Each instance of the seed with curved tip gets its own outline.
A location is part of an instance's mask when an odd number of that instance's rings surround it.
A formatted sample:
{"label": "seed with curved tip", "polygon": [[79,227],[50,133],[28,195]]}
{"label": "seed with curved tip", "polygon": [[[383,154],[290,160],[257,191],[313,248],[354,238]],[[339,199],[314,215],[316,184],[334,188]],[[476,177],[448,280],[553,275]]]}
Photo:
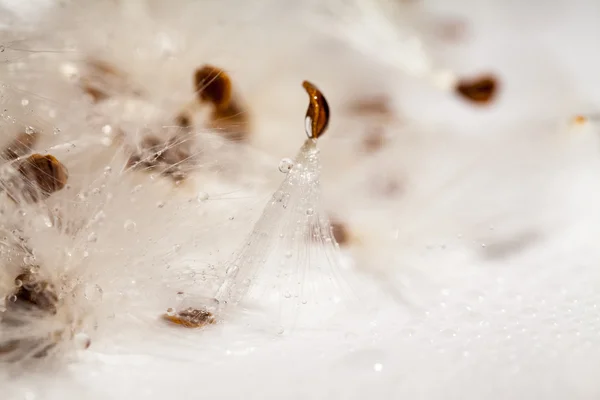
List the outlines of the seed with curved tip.
{"label": "seed with curved tip", "polygon": [[307,81],[303,81],[303,86],[308,94],[309,96],[309,105],[306,113],[305,122],[305,127],[308,137],[312,139],[318,139],[328,127],[330,112],[328,104],[322,93],[311,83]]}

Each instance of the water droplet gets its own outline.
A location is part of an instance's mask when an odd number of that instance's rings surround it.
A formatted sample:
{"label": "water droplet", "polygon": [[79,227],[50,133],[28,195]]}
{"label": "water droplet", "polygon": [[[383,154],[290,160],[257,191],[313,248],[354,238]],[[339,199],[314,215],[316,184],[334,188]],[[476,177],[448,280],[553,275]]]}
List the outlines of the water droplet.
{"label": "water droplet", "polygon": [[374,371],[379,372],[381,372],[383,368],[383,365],[380,363],[375,363],[373,366]]}
{"label": "water droplet", "polygon": [[168,308],[166,313],[167,313],[168,316],[174,316],[175,314],[175,310],[172,308]]}
{"label": "water droplet", "polygon": [[140,184],[136,185],[131,191],[131,193],[136,193],[140,191],[142,187],[142,185]]}
{"label": "water droplet", "polygon": [[289,292],[285,292],[284,297],[289,299],[290,297],[291,299],[291,294]]}
{"label": "water droplet", "polygon": [[102,142],[100,143],[106,147],[110,147],[111,146],[113,142],[111,138],[102,138],[100,142]]}
{"label": "water droplet", "polygon": [[159,208],[163,208],[165,206],[165,202],[160,201],[160,202],[157,203],[157,207]]}
{"label": "water droplet", "polygon": [[228,219],[230,220],[234,220],[235,217],[234,216],[230,216]]}
{"label": "water droplet", "polygon": [[292,257],[292,253],[291,251],[287,251],[285,254],[286,259],[287,258],[291,258]]}
{"label": "water droplet", "polygon": [[282,328],[280,327],[277,332],[277,333],[281,335],[285,332],[284,328]]}
{"label": "water droplet", "polygon": [[28,125],[25,129],[25,133],[29,135],[31,135],[35,133],[35,131],[33,127],[29,126]]}
{"label": "water droplet", "polygon": [[27,99],[22,99],[21,101],[21,105],[23,106],[27,106],[29,104],[29,100]]}
{"label": "water droplet", "polygon": [[209,199],[209,194],[205,192],[199,192],[197,196],[197,201],[199,202],[203,202]]}
{"label": "water droplet", "polygon": [[112,127],[109,125],[104,125],[101,130],[102,130],[102,133],[106,135],[110,135],[112,132]]}
{"label": "water droplet", "polygon": [[8,301],[13,303],[17,301],[17,296],[13,294],[14,295],[10,295],[8,298]]}
{"label": "water droplet", "polygon": [[0,45],[0,53],[5,51],[6,47],[4,45]]}
{"label": "water droplet", "polygon": [[294,164],[294,163],[291,159],[287,158],[282,158],[279,164],[279,171],[286,174],[293,168]]}
{"label": "water droplet", "polygon": [[310,216],[314,214],[314,212],[313,208],[309,208],[306,210],[306,214]]}
{"label": "water droplet", "polygon": [[131,220],[126,220],[124,224],[124,228],[128,231],[132,231],[136,228],[136,224],[135,222]]}
{"label": "water droplet", "polygon": [[18,288],[22,286],[23,286],[23,282],[19,279],[16,279],[15,282],[15,286]]}
{"label": "water droplet", "polygon": [[60,128],[57,127],[53,129],[53,134],[56,135],[60,134],[61,132]]}

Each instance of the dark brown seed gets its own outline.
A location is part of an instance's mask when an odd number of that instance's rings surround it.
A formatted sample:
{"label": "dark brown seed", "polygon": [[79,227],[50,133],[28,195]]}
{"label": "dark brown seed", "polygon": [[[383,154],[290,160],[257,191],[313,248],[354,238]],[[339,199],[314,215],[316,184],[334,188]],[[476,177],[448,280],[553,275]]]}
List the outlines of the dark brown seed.
{"label": "dark brown seed", "polygon": [[31,203],[39,201],[64,188],[68,178],[68,172],[65,166],[61,163],[52,155],[42,155],[36,153],[17,163],[15,167],[18,173],[5,188],[8,194],[12,200],[18,203],[22,199]]}
{"label": "dark brown seed", "polygon": [[470,80],[463,80],[459,81],[455,89],[459,95],[472,102],[483,105],[488,103],[494,99],[498,89],[497,81],[493,76],[489,75],[487,76],[483,76],[479,78]]}
{"label": "dark brown seed", "polygon": [[206,310],[202,310],[196,309],[190,307],[172,315],[169,313],[163,315],[163,319],[174,324],[182,326],[188,328],[199,328],[208,325],[216,323],[216,319],[212,313]]}
{"label": "dark brown seed", "polygon": [[308,81],[304,81],[303,86],[305,89],[309,96],[309,106],[306,113],[305,122],[305,127],[308,137],[312,139],[318,139],[324,133],[327,128],[329,123],[330,111],[329,106],[325,98],[318,88]]}
{"label": "dark brown seed", "polygon": [[210,65],[206,65],[196,70],[194,78],[195,82],[195,88],[198,98],[201,103],[207,103],[213,106],[209,127],[228,139],[234,141],[239,141],[247,138],[249,130],[249,123],[246,109],[238,98],[234,96],[231,78],[224,70]]}
{"label": "dark brown seed", "polygon": [[34,202],[47,197],[53,193],[63,189],[66,184],[68,177],[68,172],[65,166],[61,163],[52,155],[43,155],[35,153],[24,160],[19,164],[17,169],[22,178],[24,178],[24,185],[22,185],[23,195],[29,200]]}
{"label": "dark brown seed", "polygon": [[224,108],[228,106],[232,97],[232,86],[230,76],[221,69],[210,65],[206,65],[196,70],[194,78],[195,82],[195,89],[200,101],[212,103],[217,108]]}
{"label": "dark brown seed", "polygon": [[37,141],[39,137],[38,133],[34,132],[30,134],[23,132],[18,135],[5,149],[2,156],[5,160],[13,160],[23,156],[29,153]]}

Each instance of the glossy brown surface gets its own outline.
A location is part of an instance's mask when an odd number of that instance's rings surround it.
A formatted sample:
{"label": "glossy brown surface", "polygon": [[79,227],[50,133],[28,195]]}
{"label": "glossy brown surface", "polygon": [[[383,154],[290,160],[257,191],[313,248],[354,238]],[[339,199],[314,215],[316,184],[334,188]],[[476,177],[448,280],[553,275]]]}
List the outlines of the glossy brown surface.
{"label": "glossy brown surface", "polygon": [[316,139],[323,135],[329,124],[330,111],[329,106],[325,98],[319,89],[311,83],[307,81],[303,81],[303,86],[308,94],[309,96],[309,105],[306,114],[306,132],[309,138]]}

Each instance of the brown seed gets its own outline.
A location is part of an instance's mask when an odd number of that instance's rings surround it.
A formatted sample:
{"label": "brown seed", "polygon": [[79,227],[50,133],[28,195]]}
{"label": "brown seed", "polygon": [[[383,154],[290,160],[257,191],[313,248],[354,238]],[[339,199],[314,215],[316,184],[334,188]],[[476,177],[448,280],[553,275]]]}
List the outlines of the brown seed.
{"label": "brown seed", "polygon": [[65,166],[61,163],[52,155],[42,155],[36,153],[17,163],[15,167],[17,171],[17,176],[13,177],[5,189],[12,200],[18,203],[20,199],[33,203],[44,199],[48,197],[52,194],[64,188],[68,178],[68,172]]}
{"label": "brown seed", "polygon": [[329,106],[325,98],[318,88],[308,81],[304,81],[303,86],[305,89],[309,96],[309,106],[306,113],[305,122],[305,129],[309,138],[314,139],[318,139],[324,132],[327,128],[329,123],[330,111]]}
{"label": "brown seed", "polygon": [[201,103],[210,103],[213,107],[209,127],[222,135],[228,139],[234,141],[239,141],[247,138],[249,130],[249,123],[246,109],[242,104],[238,97],[234,95],[231,77],[223,70],[213,66],[207,65],[196,70],[194,79],[196,92]]}
{"label": "brown seed", "polygon": [[5,160],[13,160],[23,156],[29,153],[37,141],[39,137],[38,133],[34,132],[30,134],[22,132],[6,147],[2,155]]}
{"label": "brown seed", "polygon": [[190,307],[172,315],[169,313],[163,315],[163,319],[174,324],[182,326],[188,328],[199,328],[208,325],[216,323],[216,319],[212,313],[206,310],[202,310],[196,309]]}
{"label": "brown seed", "polygon": [[226,108],[230,103],[232,96],[232,87],[231,80],[228,74],[221,69],[210,65],[206,65],[196,70],[194,78],[195,80],[195,89],[200,101],[212,103],[217,109],[222,108]]}
{"label": "brown seed", "polygon": [[459,95],[474,103],[481,104],[486,104],[493,100],[497,92],[498,88],[497,80],[492,75],[488,75],[472,80],[463,80],[459,81],[455,89]]}
{"label": "brown seed", "polygon": [[30,156],[21,162],[17,169],[20,175],[24,178],[25,184],[23,187],[24,193],[28,198],[34,201],[50,196],[53,193],[63,189],[66,184],[68,177],[68,172],[65,166],[61,163],[52,155],[42,155],[37,153]]}

